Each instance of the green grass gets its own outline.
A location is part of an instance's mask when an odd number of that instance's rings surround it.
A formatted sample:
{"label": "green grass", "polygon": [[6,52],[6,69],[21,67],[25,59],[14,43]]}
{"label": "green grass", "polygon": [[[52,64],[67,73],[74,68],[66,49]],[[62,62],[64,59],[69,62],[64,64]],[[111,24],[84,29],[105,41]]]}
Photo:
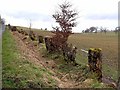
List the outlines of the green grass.
{"label": "green grass", "polygon": [[[7,30],[3,33],[2,48],[2,67],[3,65],[2,70],[2,80],[3,88],[31,88],[48,87],[55,86],[55,80],[52,80],[51,75],[51,73],[47,70],[42,67],[34,65],[34,64],[30,62],[26,59],[21,56],[21,52],[17,49],[16,43],[13,37],[11,32]],[[48,75],[46,76],[50,79],[51,83],[49,84],[46,83],[43,79],[43,78],[46,73]]]}

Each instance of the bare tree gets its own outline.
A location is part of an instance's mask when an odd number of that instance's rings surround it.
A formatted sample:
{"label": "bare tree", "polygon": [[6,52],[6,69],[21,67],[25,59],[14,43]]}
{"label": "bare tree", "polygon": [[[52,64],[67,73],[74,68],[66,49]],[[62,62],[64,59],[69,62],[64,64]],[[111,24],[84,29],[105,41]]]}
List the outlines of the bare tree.
{"label": "bare tree", "polygon": [[107,29],[108,28],[103,27],[105,28],[101,27],[100,26],[100,30],[101,34],[103,31],[106,35]]}
{"label": "bare tree", "polygon": [[29,29],[31,30],[32,25],[31,20],[30,18],[30,21],[29,26],[30,24]]}

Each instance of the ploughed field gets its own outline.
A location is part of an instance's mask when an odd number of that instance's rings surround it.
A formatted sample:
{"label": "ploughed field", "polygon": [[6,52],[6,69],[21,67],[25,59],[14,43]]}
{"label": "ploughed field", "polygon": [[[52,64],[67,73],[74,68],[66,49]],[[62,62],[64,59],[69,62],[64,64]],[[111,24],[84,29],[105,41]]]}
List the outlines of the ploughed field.
{"label": "ploughed field", "polygon": [[[76,33],[69,36],[68,43],[70,43],[78,48],[76,59],[76,62],[79,64],[87,65],[87,53],[81,51],[81,49],[88,50],[90,48],[101,48],[102,50],[102,67],[103,75],[111,78],[115,80],[117,80],[117,76],[118,72],[117,74],[118,64],[118,34],[116,34],[113,32],[107,32],[106,34],[104,33]],[[34,33],[44,36],[53,35],[51,32],[43,30],[33,29]],[[29,32],[30,31],[26,29],[28,28],[22,28],[25,30]]]}
{"label": "ploughed field", "polygon": [[117,79],[117,75],[118,63],[118,35],[113,32],[107,32],[109,33],[104,34],[106,33],[99,33],[95,34],[97,33],[87,34],[74,34],[70,36],[68,42],[72,43],[73,45],[77,46],[78,50],[77,57],[76,56],[76,61],[79,63],[87,64],[87,54],[81,51],[81,49],[89,50],[87,49],[92,48],[101,48],[102,50],[102,67],[103,75],[108,76],[114,79],[114,80]]}

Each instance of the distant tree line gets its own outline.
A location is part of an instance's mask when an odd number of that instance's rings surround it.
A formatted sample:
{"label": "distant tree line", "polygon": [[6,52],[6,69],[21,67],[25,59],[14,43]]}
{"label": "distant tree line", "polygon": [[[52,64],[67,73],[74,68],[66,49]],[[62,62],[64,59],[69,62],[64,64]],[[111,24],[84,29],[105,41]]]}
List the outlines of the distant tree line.
{"label": "distant tree line", "polygon": [[93,33],[91,32],[97,33],[97,27],[91,26],[93,27],[87,28],[88,29],[81,31],[84,33]]}
{"label": "distant tree line", "polygon": [[[82,33],[97,33],[98,32],[105,33],[105,34],[109,31],[111,31],[109,30],[105,27],[100,27],[100,28],[92,26],[92,27],[85,29],[87,30],[82,30]],[[112,31],[116,33],[118,33],[120,31],[120,27],[116,27],[114,30],[111,30]]]}

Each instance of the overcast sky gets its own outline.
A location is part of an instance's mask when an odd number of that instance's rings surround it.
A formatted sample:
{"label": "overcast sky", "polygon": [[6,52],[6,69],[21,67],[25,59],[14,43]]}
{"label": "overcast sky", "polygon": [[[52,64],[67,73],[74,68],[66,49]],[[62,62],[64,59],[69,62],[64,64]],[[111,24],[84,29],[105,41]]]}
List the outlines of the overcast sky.
{"label": "overcast sky", "polygon": [[[5,19],[7,25],[9,23],[12,25],[22,26],[26,26],[29,27],[30,20],[31,18],[32,28],[47,28],[51,30],[52,28],[52,26],[56,26],[55,21],[52,17],[52,13],[53,15],[58,5],[65,1],[65,0],[0,0],[0,13],[1,17]],[[76,28],[73,28],[73,31],[77,32],[81,32],[83,30],[92,26],[94,26],[101,27],[101,26],[105,27],[109,29],[113,29],[118,26],[118,1],[120,0],[66,0],[68,1],[73,4],[73,8],[74,8],[79,12],[79,16],[78,21],[77,19],[78,24]]]}

